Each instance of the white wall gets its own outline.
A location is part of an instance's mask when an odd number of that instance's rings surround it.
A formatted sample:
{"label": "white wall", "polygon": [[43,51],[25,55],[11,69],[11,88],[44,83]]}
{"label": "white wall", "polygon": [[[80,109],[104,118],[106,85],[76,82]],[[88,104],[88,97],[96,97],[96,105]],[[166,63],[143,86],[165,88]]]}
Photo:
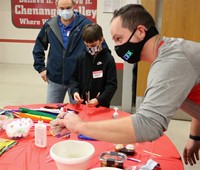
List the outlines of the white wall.
{"label": "white wall", "polygon": [[[35,40],[36,37],[39,31],[39,29],[17,28],[13,25],[12,21],[11,6],[11,0],[1,0],[0,11],[0,19],[1,23],[0,32],[0,39],[4,39],[25,40]],[[28,64],[32,64],[33,62],[32,53],[32,49],[34,45],[33,43],[16,43],[4,42],[0,42],[0,63],[13,63]],[[103,29],[104,36],[115,58],[116,62],[122,62],[122,60],[118,57],[116,57],[116,53],[114,51],[114,45],[110,35],[109,27],[110,21],[112,17],[113,13],[103,13],[103,0],[97,0],[97,23],[101,25]],[[124,1],[126,0],[122,0],[120,1]]]}
{"label": "white wall", "polygon": [[110,34],[110,30],[109,25],[110,25],[110,21],[113,15],[112,13],[103,13],[103,0],[97,0],[97,23],[102,27],[103,31],[104,37],[109,47],[112,52],[112,54],[116,56],[115,54],[117,54],[114,51],[114,44],[112,40],[112,38]]}
{"label": "white wall", "polygon": [[[12,24],[11,5],[11,0],[1,0],[0,11],[0,19],[1,23],[0,32],[0,39],[8,39],[27,40],[34,40],[36,35],[37,35],[38,30],[36,29],[27,29],[17,28]],[[0,42],[0,62],[7,63],[21,63],[28,64],[33,63],[32,54],[33,43],[14,43]]]}

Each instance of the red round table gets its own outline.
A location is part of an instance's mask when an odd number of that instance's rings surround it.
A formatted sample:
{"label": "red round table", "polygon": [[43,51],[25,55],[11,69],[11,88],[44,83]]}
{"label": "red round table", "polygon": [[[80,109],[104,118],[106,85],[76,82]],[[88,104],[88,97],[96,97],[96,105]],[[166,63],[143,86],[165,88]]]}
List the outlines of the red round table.
{"label": "red round table", "polygon": [[[47,147],[45,148],[39,148],[35,146],[34,141],[34,128],[32,128],[28,137],[18,140],[18,144],[9,150],[0,157],[0,170],[57,170],[56,165],[54,161],[50,159],[49,152],[51,146],[56,143],[63,140],[74,139],[79,140],[76,134],[71,134],[69,138],[57,138],[53,136],[48,132]],[[128,160],[125,161],[124,166],[127,167],[143,164],[149,159],[153,159],[155,161],[159,163],[162,170],[182,170],[184,169],[182,161],[180,156],[175,146],[166,135],[165,135],[156,140],[152,142],[147,142],[135,144],[135,154],[131,157],[138,159],[142,161],[141,163],[135,162]],[[98,120],[111,119],[114,111],[114,109],[106,108],[102,107],[96,108],[89,108],[84,105],[75,105],[68,104],[67,107],[78,111],[80,116],[85,120],[90,121]],[[102,141],[87,141],[94,145],[95,149],[95,153],[90,162],[88,169],[98,167],[100,167],[100,163],[99,158],[100,154],[105,151],[114,151],[115,144]],[[40,104],[36,105],[16,106],[6,106],[5,109],[15,109],[20,107],[33,108],[39,108],[44,106],[44,104]],[[119,117],[130,116],[130,114],[119,110],[118,109]],[[1,131],[0,138],[7,138],[6,133]]]}

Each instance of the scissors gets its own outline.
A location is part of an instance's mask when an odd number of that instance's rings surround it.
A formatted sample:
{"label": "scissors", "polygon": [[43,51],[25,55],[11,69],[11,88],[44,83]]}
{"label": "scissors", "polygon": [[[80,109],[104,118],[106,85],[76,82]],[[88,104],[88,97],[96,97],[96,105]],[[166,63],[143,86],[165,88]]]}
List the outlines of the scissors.
{"label": "scissors", "polygon": [[84,93],[86,93],[86,102],[89,103],[90,99],[90,91]]}

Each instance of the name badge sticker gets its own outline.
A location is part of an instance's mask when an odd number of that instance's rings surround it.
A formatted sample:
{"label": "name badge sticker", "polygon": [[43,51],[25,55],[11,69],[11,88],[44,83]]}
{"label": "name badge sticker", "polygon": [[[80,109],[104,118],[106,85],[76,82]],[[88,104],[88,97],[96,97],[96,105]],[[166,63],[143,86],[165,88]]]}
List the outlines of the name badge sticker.
{"label": "name badge sticker", "polygon": [[92,72],[93,76],[94,79],[103,77],[103,71],[101,70],[97,70],[99,71],[94,71]]}
{"label": "name badge sticker", "polygon": [[70,33],[70,31],[67,31],[67,37],[69,37]]}

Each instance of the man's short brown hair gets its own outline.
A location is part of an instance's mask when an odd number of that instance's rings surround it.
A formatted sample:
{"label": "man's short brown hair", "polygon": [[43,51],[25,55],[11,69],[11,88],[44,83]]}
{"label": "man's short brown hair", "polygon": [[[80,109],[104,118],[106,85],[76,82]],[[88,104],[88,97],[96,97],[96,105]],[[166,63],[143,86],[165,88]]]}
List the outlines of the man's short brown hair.
{"label": "man's short brown hair", "polygon": [[127,28],[131,31],[132,31],[139,25],[143,25],[148,29],[154,26],[155,26],[155,22],[151,15],[150,14],[142,5],[136,4],[129,4],[122,7],[118,10],[115,10],[113,17],[111,20],[111,21],[117,17],[120,17],[122,22],[122,27]]}

